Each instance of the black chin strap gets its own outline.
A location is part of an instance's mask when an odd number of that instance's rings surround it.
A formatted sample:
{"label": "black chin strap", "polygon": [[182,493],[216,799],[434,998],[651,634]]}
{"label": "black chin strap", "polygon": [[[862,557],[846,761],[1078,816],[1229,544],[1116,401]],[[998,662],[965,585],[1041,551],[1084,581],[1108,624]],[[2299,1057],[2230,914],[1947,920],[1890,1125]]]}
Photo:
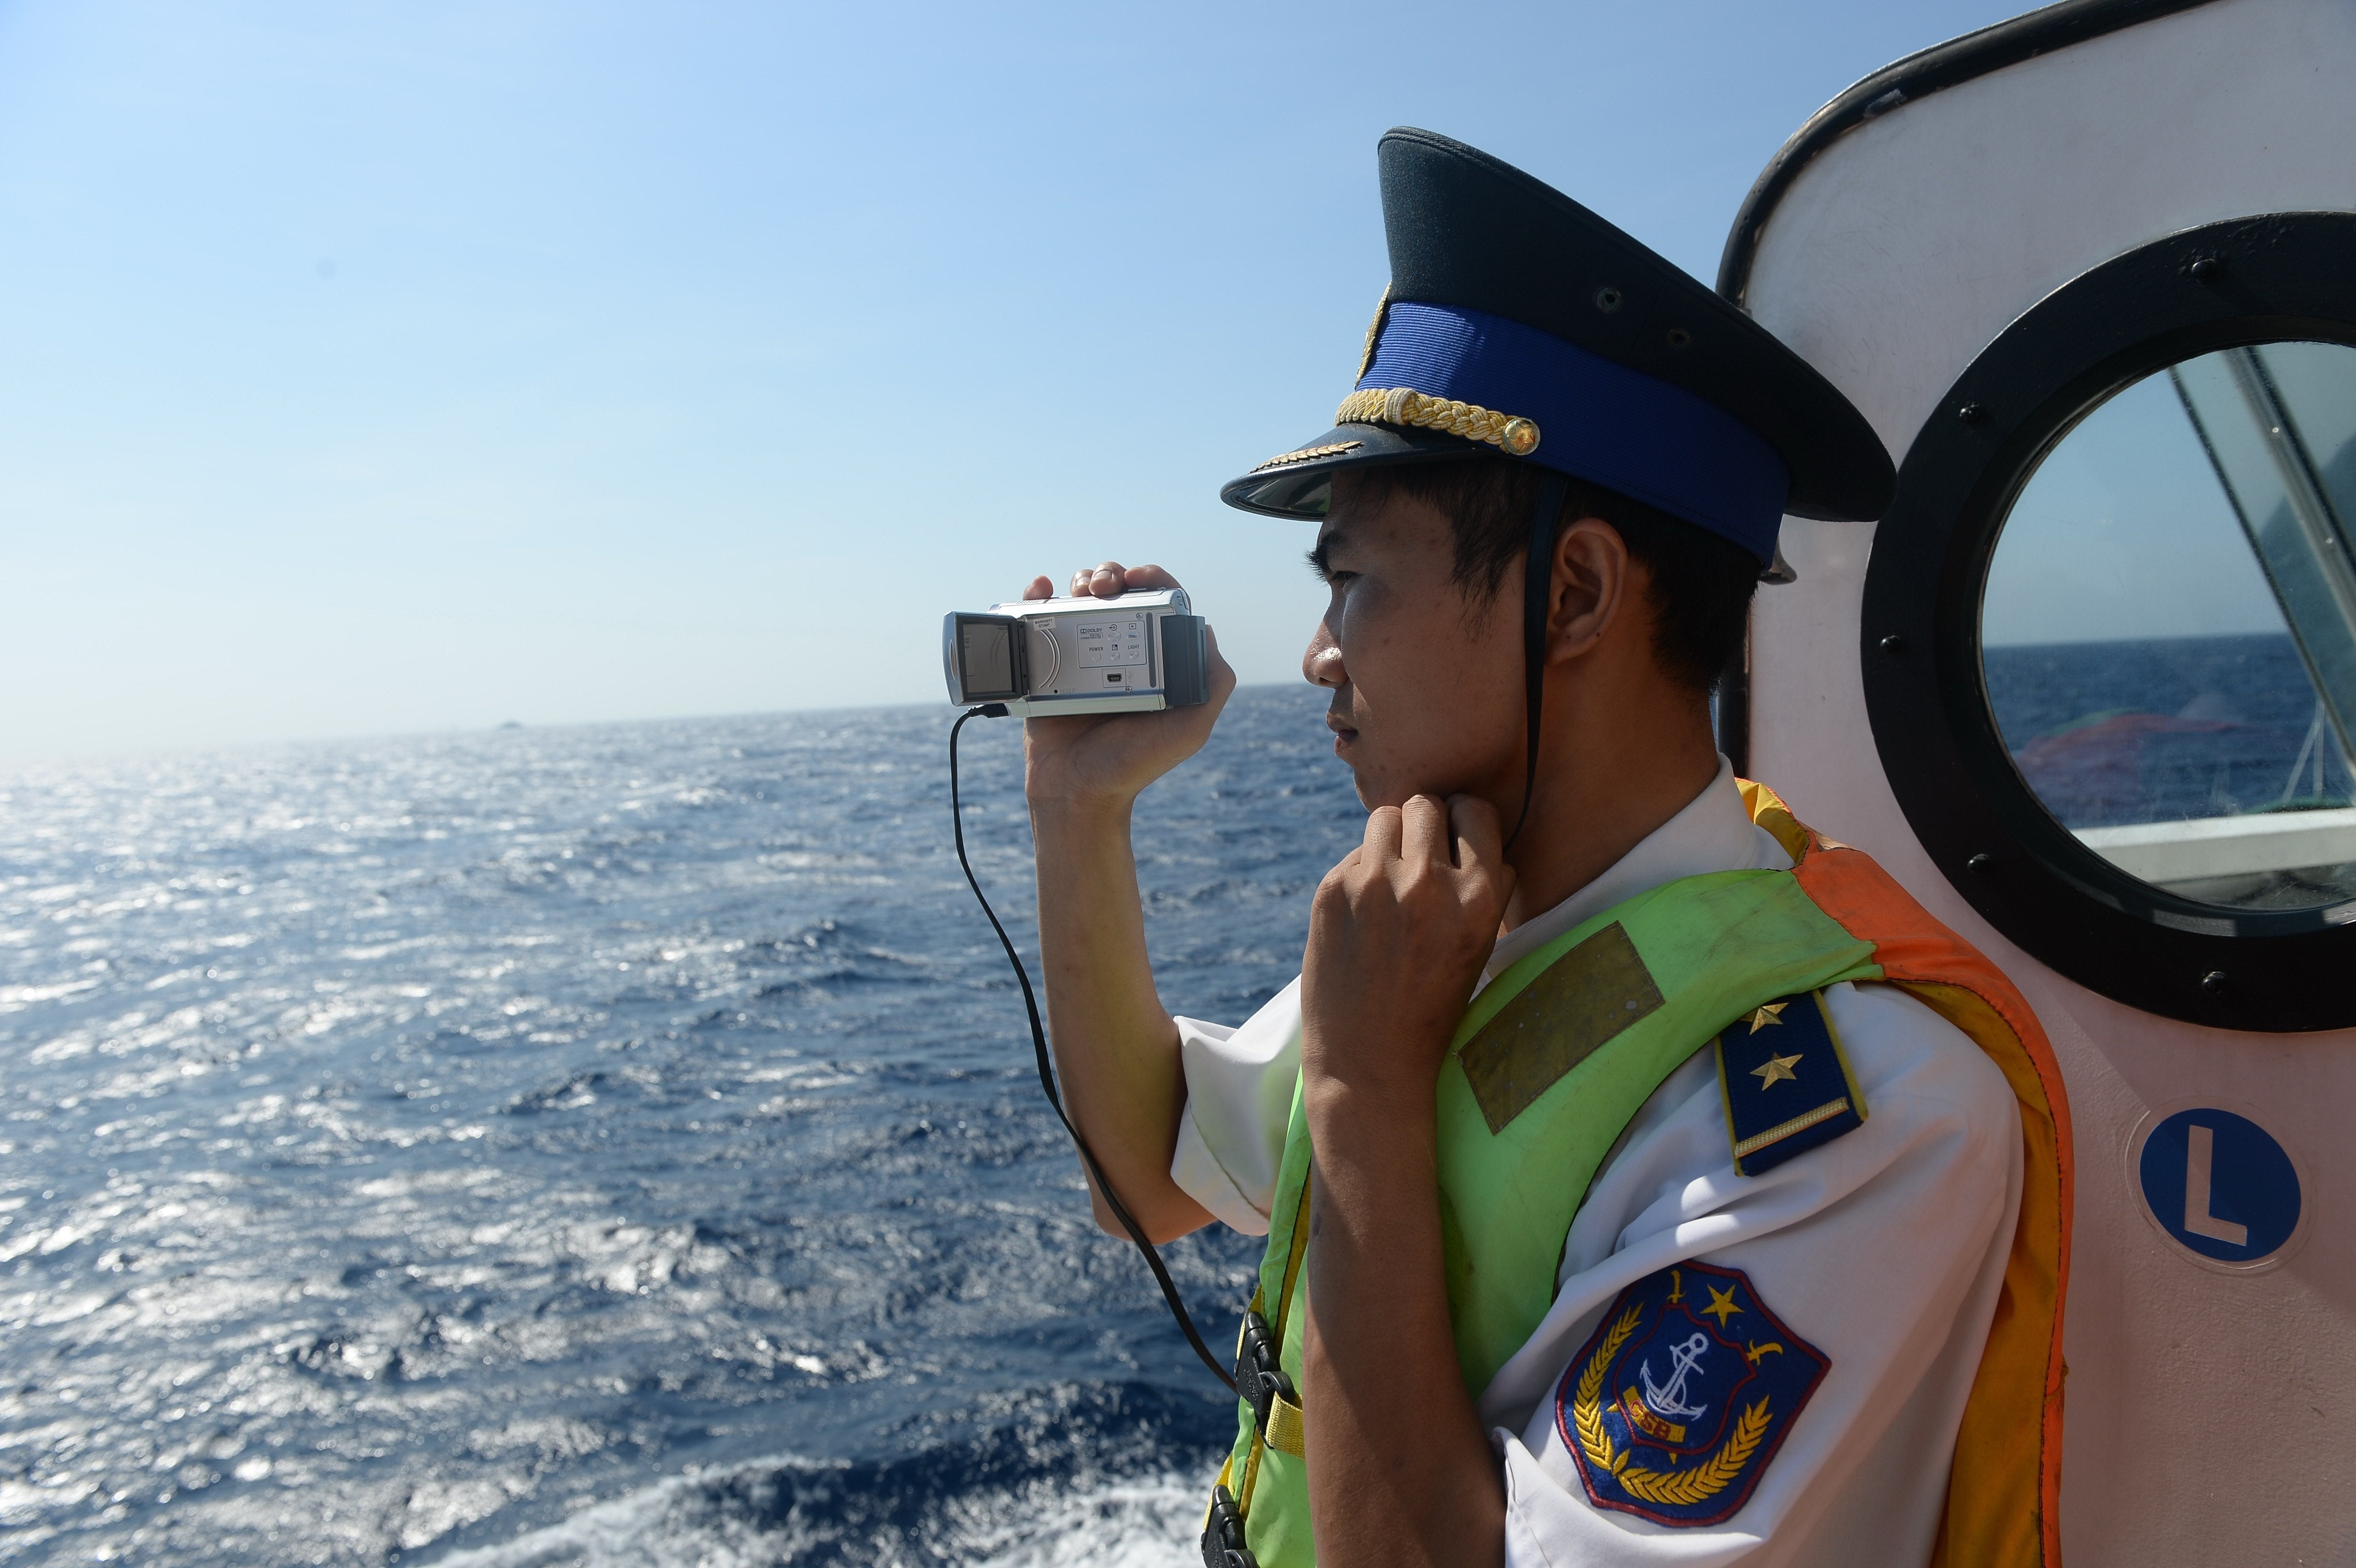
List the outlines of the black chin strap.
{"label": "black chin strap", "polygon": [[1520,815],[1504,847],[1509,850],[1528,821],[1534,797],[1539,749],[1547,619],[1551,598],[1552,558],[1558,520],[1568,495],[1569,478],[1556,471],[1545,469],[1530,523],[1526,553],[1524,629],[1526,708],[1526,747],[1525,792]]}

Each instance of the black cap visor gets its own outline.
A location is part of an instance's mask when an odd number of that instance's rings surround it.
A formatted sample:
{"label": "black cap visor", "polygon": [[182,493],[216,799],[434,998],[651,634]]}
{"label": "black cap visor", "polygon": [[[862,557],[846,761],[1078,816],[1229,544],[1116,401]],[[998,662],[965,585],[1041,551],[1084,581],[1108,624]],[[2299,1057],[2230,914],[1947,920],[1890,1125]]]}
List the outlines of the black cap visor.
{"label": "black cap visor", "polygon": [[[1317,455],[1285,462],[1285,454],[1222,486],[1221,500],[1231,507],[1269,516],[1322,521],[1331,507],[1333,475],[1346,469],[1445,460],[1486,454],[1504,457],[1485,444],[1445,433],[1361,423],[1339,425],[1294,450]],[[1760,577],[1762,582],[1780,584],[1798,580],[1779,549]]]}
{"label": "black cap visor", "polygon": [[1494,446],[1443,432],[1365,423],[1343,424],[1224,485],[1219,495],[1226,505],[1266,515],[1314,520],[1323,518],[1330,508],[1333,475],[1344,469],[1447,460],[1482,454],[1501,456]]}

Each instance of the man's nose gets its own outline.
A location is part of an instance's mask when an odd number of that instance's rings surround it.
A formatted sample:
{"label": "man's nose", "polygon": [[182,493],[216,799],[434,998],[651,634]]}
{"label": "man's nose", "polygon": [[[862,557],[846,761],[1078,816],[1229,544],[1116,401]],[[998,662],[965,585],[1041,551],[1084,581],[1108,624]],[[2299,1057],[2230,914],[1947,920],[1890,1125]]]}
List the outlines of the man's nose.
{"label": "man's nose", "polygon": [[1337,688],[1346,681],[1346,673],[1339,649],[1328,625],[1321,620],[1304,653],[1301,667],[1304,677],[1312,685],[1329,688]]}

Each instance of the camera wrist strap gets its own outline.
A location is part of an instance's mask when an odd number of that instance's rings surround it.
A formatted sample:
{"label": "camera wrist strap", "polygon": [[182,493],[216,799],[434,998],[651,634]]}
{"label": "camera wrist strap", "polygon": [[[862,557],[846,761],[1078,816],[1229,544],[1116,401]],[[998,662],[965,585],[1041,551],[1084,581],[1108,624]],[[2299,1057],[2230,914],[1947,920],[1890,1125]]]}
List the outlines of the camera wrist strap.
{"label": "camera wrist strap", "polygon": [[1198,1357],[1231,1392],[1237,1387],[1232,1374],[1211,1351],[1187,1311],[1178,1289],[1158,1253],[1120,1198],[1066,1112],[1057,1086],[1042,1018],[1028,972],[980,884],[969,859],[963,836],[958,757],[958,738],[966,722],[977,717],[1004,717],[1010,710],[1001,702],[969,708],[953,723],[948,742],[949,767],[955,846],[961,869],[1003,948],[1019,982],[1034,1050],[1038,1074],[1045,1097],[1080,1155],[1097,1189],[1142,1255],[1181,1330]]}

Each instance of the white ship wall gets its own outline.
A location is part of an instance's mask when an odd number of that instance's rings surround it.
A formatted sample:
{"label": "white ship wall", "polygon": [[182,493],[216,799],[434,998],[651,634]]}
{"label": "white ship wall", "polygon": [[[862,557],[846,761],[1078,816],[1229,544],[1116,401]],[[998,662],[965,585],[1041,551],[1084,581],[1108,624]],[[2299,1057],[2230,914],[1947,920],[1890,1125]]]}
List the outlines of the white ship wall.
{"label": "white ship wall", "polygon": [[[2187,1563],[2356,1563],[2356,1029],[2300,1036],[2225,1032],[2143,1014],[2064,980],[2005,941],[1946,881],[1917,843],[1880,769],[1859,679],[1858,624],[1870,528],[1788,519],[1783,539],[1800,581],[1761,592],[1753,629],[1751,769],[1823,831],[1869,850],[1931,909],[2006,967],[2045,1020],[2068,1083],[2076,1132],[2075,1247],[2068,1307],[2063,1543],[2072,1568]],[[2179,229],[2274,209],[2356,209],[2356,6],[2344,0],[2222,0],[2008,68],[1881,114],[1829,145],[1788,190],[1760,240],[1748,299],[1756,318],[1809,358],[1863,409],[1901,460],[1951,382],[1998,332],[2051,291],[2104,260]],[[2233,1276],[2194,1265],[2146,1221],[2126,1162],[2129,1134],[2147,1108],[2187,1100],[2245,1107],[2302,1162],[2309,1214],[2304,1245],[2274,1272]]]}

